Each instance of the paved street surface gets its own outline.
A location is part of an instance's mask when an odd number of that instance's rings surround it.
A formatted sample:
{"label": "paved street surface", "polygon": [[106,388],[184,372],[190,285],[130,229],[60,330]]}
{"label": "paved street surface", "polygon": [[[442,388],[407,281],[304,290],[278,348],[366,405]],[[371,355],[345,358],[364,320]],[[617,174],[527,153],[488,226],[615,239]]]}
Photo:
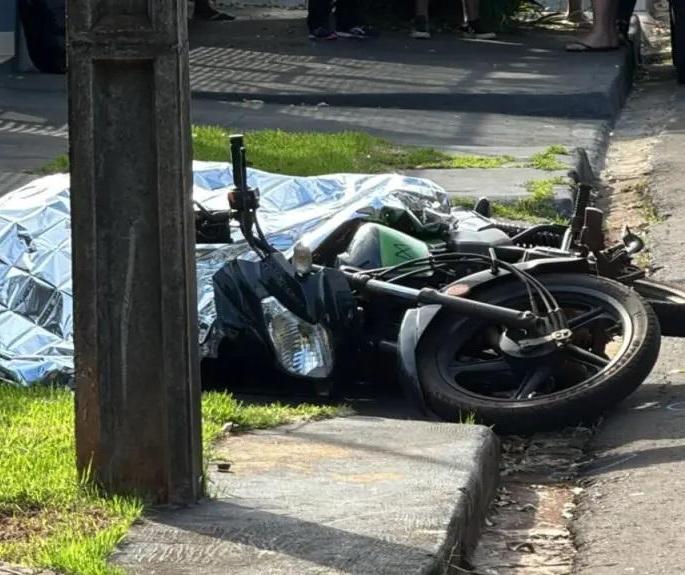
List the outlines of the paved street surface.
{"label": "paved street surface", "polygon": [[[685,514],[685,341],[664,340],[658,367],[648,382],[608,418],[591,445],[596,458],[584,472],[591,483],[583,499],[579,518],[575,525],[576,541],[579,547],[576,572],[582,575],[675,575],[685,572],[685,553],[683,529]],[[628,177],[646,179],[656,210],[663,220],[652,225],[649,240],[654,265],[660,267],[656,278],[685,283],[685,184],[685,91],[669,79],[647,84],[625,111],[616,131],[616,142],[629,150],[627,154],[614,158],[610,149],[610,167]]]}

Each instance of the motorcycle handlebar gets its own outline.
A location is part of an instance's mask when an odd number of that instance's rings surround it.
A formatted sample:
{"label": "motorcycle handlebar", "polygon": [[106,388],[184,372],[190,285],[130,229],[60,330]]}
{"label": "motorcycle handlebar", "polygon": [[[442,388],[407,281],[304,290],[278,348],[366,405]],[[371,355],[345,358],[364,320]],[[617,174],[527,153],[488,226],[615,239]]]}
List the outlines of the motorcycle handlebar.
{"label": "motorcycle handlebar", "polygon": [[468,317],[480,318],[500,322],[509,327],[524,328],[533,328],[537,326],[540,318],[531,312],[507,308],[474,300],[448,295],[431,288],[416,289],[375,279],[366,274],[343,271],[351,286],[356,289],[365,290],[371,293],[376,293],[417,304],[437,304]]}

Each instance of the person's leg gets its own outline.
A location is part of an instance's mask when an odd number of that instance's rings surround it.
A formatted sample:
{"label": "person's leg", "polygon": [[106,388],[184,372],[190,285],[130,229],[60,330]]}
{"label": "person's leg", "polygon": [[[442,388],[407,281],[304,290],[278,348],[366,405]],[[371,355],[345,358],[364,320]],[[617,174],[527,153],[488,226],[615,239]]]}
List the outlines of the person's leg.
{"label": "person's leg", "polygon": [[364,24],[361,8],[360,0],[335,0],[335,10],[336,30],[349,30],[357,26],[360,26]]}
{"label": "person's leg", "polygon": [[618,0],[617,21],[619,32],[627,41],[628,35],[631,18],[636,4],[636,0]]}
{"label": "person's leg", "polygon": [[333,39],[334,35],[330,27],[331,0],[309,0],[308,5],[307,25],[311,36],[318,39]]}
{"label": "person's leg", "polygon": [[415,7],[415,16],[411,33],[411,37],[417,39],[430,39],[430,32],[428,18],[429,0],[416,0]]}
{"label": "person's leg", "polygon": [[479,0],[463,0],[463,7],[464,25],[461,27],[464,34],[471,37],[483,39],[491,39],[497,37],[494,33],[483,28],[483,27],[480,21],[479,4]]}
{"label": "person's leg", "polygon": [[585,15],[583,11],[583,0],[568,0],[568,8],[566,16],[566,19],[571,22],[578,23],[584,23],[587,21]]}
{"label": "person's leg", "polygon": [[194,17],[201,19],[215,21],[230,21],[235,19],[235,17],[223,12],[217,10],[214,6],[212,0],[196,0],[195,3]]}
{"label": "person's leg", "polygon": [[464,22],[467,23],[472,21],[479,20],[479,0],[463,0],[463,4],[464,8],[463,12],[464,18]]}
{"label": "person's leg", "polygon": [[416,0],[415,7],[415,17],[422,17],[428,19],[429,13],[428,11],[429,7],[429,0]]}
{"label": "person's leg", "polygon": [[340,37],[363,38],[374,37],[378,33],[371,27],[366,25],[363,10],[362,0],[335,0],[335,6],[336,32]]}
{"label": "person's leg", "polygon": [[593,11],[594,19],[591,31],[586,35],[568,45],[567,49],[571,51],[586,51],[618,48],[619,43],[616,24],[618,0],[593,0]]}

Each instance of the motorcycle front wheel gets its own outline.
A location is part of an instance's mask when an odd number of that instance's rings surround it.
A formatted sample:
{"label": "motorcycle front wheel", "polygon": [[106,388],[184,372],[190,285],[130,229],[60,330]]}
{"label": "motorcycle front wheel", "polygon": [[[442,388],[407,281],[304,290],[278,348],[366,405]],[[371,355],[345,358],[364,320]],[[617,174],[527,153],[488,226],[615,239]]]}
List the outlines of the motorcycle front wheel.
{"label": "motorcycle front wheel", "polygon": [[[524,359],[508,355],[498,346],[505,328],[489,321],[458,317],[443,310],[428,327],[417,348],[416,356],[418,375],[428,405],[440,417],[449,421],[472,419],[493,426],[500,433],[530,432],[592,421],[607,408],[625,398],[647,378],[657,359],[660,346],[660,327],[655,313],[640,296],[626,286],[605,278],[575,274],[556,274],[539,277],[566,314],[572,335],[568,342],[549,354]],[[495,286],[486,286],[468,296],[479,301],[519,309],[528,309],[529,304],[525,285],[513,279]]]}

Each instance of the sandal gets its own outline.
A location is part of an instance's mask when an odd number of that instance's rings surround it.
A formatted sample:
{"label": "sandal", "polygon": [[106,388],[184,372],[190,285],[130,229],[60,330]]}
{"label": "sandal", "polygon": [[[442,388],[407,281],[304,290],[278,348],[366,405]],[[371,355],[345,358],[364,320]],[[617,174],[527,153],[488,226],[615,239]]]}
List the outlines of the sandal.
{"label": "sandal", "polygon": [[606,52],[615,51],[619,49],[619,45],[613,46],[605,46],[597,47],[589,45],[579,41],[575,41],[570,43],[565,46],[565,50],[569,52]]}

